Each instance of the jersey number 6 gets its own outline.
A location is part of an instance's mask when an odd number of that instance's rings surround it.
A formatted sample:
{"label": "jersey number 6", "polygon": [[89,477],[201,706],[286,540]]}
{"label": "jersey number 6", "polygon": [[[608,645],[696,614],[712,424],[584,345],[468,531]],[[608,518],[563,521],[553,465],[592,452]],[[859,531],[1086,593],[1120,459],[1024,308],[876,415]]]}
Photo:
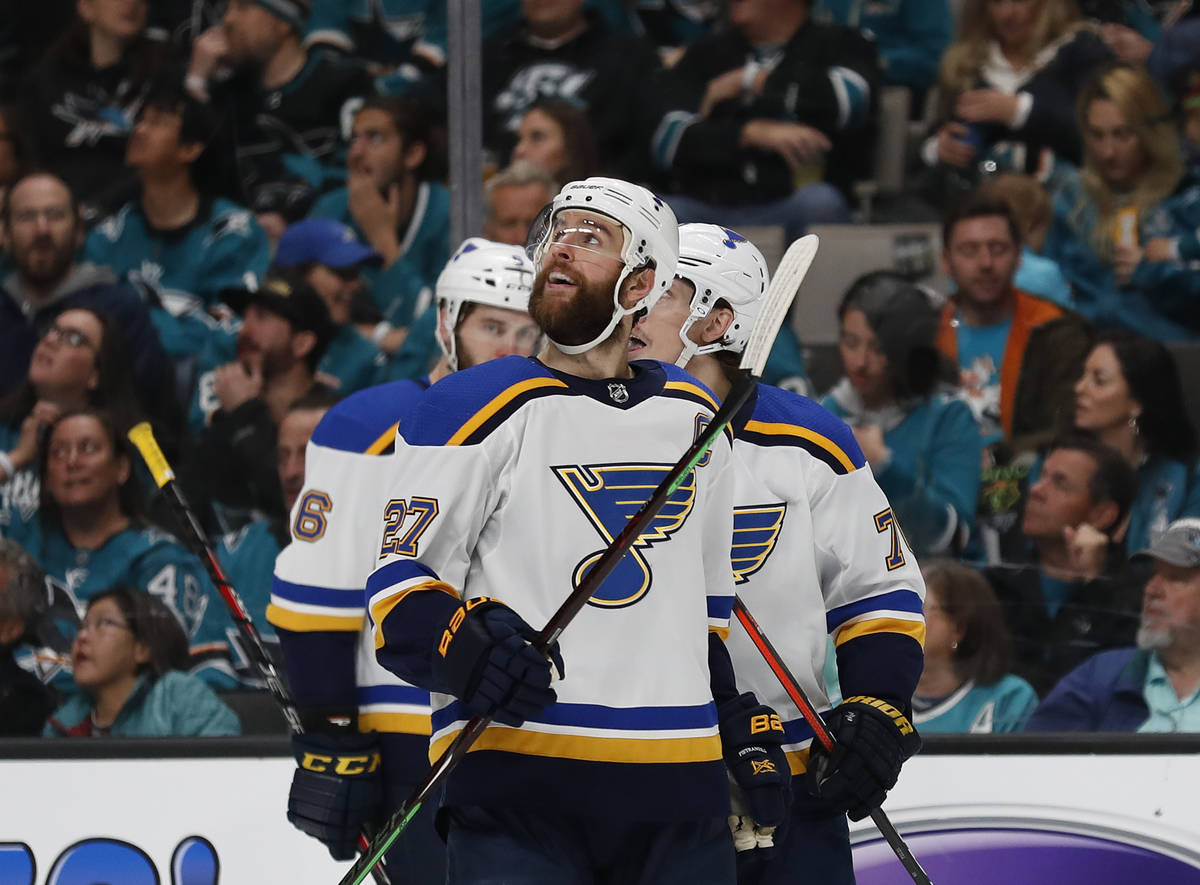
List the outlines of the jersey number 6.
{"label": "jersey number 6", "polygon": [[[409,502],[399,498],[390,500],[384,510],[385,524],[380,554],[380,559],[389,555],[399,555],[413,557],[418,556],[418,542],[420,538],[438,514],[438,505],[436,499],[413,497]],[[410,524],[409,517],[413,518]]]}

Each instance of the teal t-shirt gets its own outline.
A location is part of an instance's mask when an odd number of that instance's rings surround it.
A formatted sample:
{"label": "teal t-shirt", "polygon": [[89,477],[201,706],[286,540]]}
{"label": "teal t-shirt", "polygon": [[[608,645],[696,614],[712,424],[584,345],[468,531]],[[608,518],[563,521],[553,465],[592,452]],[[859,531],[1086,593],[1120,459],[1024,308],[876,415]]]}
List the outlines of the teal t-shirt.
{"label": "teal t-shirt", "polygon": [[1071,586],[1070,582],[1054,578],[1041,574],[1039,578],[1043,597],[1048,613],[1051,618],[1055,617],[1069,593]]}
{"label": "teal t-shirt", "polygon": [[1011,318],[993,326],[973,327],[960,323],[957,332],[960,384],[964,399],[971,408],[979,426],[984,446],[989,445],[1003,438],[1003,429],[1001,421],[1001,369],[1012,322]]}
{"label": "teal t-shirt", "polygon": [[1157,654],[1151,653],[1149,660],[1143,694],[1150,714],[1146,721],[1136,729],[1140,733],[1200,732],[1200,688],[1184,699],[1179,698]]}

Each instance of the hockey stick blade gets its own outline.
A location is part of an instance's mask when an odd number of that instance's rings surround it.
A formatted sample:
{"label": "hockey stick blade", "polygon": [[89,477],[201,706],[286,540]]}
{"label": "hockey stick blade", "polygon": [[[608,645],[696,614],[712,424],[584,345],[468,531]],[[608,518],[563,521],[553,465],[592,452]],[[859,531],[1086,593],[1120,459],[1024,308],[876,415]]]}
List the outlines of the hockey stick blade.
{"label": "hockey stick blade", "polygon": [[[836,742],[799,683],[739,596],[735,596],[734,613],[749,637],[804,718],[813,730],[815,737],[827,751],[832,751]],[[933,885],[932,881],[916,859],[883,810],[878,806],[870,811],[871,818],[916,885]]]}
{"label": "hockey stick blade", "polygon": [[755,377],[761,377],[769,354],[779,329],[789,313],[794,299],[816,255],[819,245],[819,238],[813,233],[797,239],[789,246],[772,277],[740,364],[740,369],[747,370]]}
{"label": "hockey stick blade", "polygon": [[[154,437],[151,425],[147,422],[140,422],[128,431],[127,436],[140,453],[155,482],[170,502],[187,534],[187,540],[204,566],[226,605],[250,657],[279,708],[293,734],[301,734],[304,730],[295,704],[241,598],[227,577],[208,543],[203,531],[178,485],[174,472]],[[372,874],[379,885],[391,885],[389,878],[381,865],[373,865]],[[369,844],[368,836],[360,834],[359,847],[365,850]]]}
{"label": "hockey stick blade", "polygon": [[[579,584],[564,601],[530,644],[546,656],[552,645],[650,524],[678,487],[691,472],[746,402],[755,387],[754,380],[749,374],[742,374],[710,422],[600,557]],[[487,717],[473,717],[437,760],[420,784],[380,830],[368,849],[340,881],[338,885],[360,885],[370,865],[383,856],[443,780],[465,756],[471,746],[492,721]]]}

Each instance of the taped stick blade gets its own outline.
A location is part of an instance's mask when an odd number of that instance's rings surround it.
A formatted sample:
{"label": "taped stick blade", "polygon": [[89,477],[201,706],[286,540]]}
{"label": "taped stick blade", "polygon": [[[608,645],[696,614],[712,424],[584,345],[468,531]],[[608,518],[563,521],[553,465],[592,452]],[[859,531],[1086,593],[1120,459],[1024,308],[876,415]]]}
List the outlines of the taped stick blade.
{"label": "taped stick blade", "polygon": [[809,234],[794,241],[783,256],[771,280],[756,322],[740,364],[740,368],[749,370],[753,376],[760,378],[779,329],[786,318],[800,286],[812,263],[819,245],[819,238],[814,234]]}

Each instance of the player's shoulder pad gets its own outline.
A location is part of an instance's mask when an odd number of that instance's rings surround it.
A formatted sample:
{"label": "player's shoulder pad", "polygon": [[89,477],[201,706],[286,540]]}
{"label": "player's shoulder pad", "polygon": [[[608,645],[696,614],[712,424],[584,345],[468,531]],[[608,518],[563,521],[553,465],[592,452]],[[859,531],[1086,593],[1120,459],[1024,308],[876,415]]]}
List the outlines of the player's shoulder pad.
{"label": "player's shoulder pad", "polygon": [[810,398],[776,387],[760,384],[757,390],[758,395],[752,415],[738,434],[739,439],[758,446],[791,446],[803,449],[842,476],[865,466],[865,459],[849,425]]}
{"label": "player's shoulder pad", "polygon": [[658,362],[666,378],[662,395],[693,400],[711,409],[715,412],[719,405],[719,401],[715,393],[697,378],[672,363]]}
{"label": "player's shoulder pad", "polygon": [[545,367],[529,357],[509,356],[453,373],[432,386],[405,417],[400,431],[408,444],[429,446],[478,444],[528,402],[549,395],[571,393],[568,386]]}
{"label": "player's shoulder pad", "polygon": [[429,386],[422,382],[404,379],[369,387],[354,393],[334,405],[322,418],[312,436],[312,443],[331,449],[359,454],[384,454],[394,450],[396,429],[400,418],[410,410]]}

